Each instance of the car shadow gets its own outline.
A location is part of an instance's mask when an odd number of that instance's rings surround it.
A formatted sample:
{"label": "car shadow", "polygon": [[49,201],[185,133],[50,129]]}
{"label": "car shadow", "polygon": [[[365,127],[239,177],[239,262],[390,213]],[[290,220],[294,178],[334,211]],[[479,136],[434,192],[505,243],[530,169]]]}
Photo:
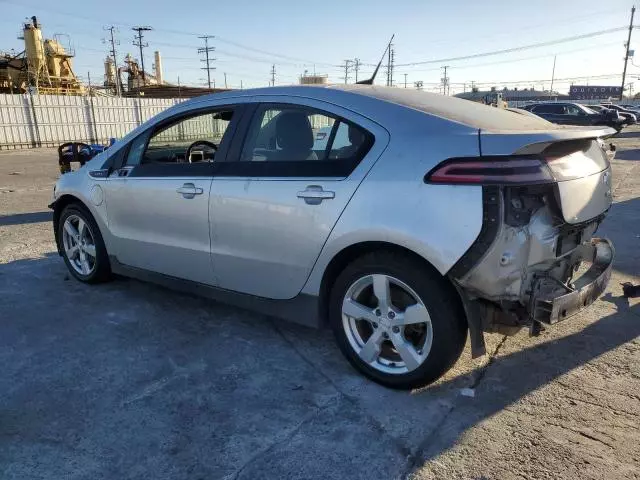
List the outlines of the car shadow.
{"label": "car shadow", "polygon": [[[386,435],[398,435],[397,441],[410,443],[404,451],[410,452],[408,463],[405,457],[396,461],[408,473],[454,446],[468,430],[555,379],[640,336],[640,304],[630,308],[624,299],[607,294],[603,300],[614,303],[618,310],[595,321],[580,331],[502,356],[496,356],[488,367],[484,365],[412,393],[385,390],[356,375],[339,355],[331,337],[309,328],[290,325],[281,329],[296,337],[296,346],[280,342],[263,316],[132,280],[125,279],[96,287],[84,285],[72,278],[54,251],[41,258],[16,260],[0,266],[0,286],[8,306],[15,305],[15,310],[4,310],[8,317],[15,320],[4,325],[18,363],[25,354],[19,341],[27,332],[33,342],[52,335],[57,339],[51,354],[84,362],[93,350],[103,351],[103,361],[110,362],[134,345],[136,353],[158,348],[164,356],[188,359],[203,357],[207,369],[219,368],[210,353],[211,338],[225,338],[226,347],[219,347],[221,353],[244,349],[243,344],[250,343],[250,353],[264,347],[267,368],[251,374],[269,380],[269,390],[260,392],[262,402],[269,405],[279,399],[291,376],[299,386],[295,392],[326,390],[328,386],[322,377],[328,378],[339,391],[349,384],[356,386],[344,396],[372,416],[379,415],[370,405],[379,401],[408,408],[393,409],[394,423],[414,425],[416,412],[422,412],[422,419],[435,434],[410,438],[389,431]],[[23,297],[25,288],[38,293],[31,308],[45,308],[54,320],[38,321],[16,302]],[[453,398],[454,406],[441,420],[424,415],[445,398]],[[228,408],[228,415],[238,421],[233,405],[242,404],[246,390],[240,389],[229,404],[216,406],[218,410]],[[101,384],[92,383],[91,373],[84,373],[72,381],[93,392],[101,391]],[[145,373],[140,378],[147,378],[157,359],[143,355],[135,362]],[[222,388],[229,376],[216,376],[217,369],[207,375],[209,389]],[[47,375],[64,385],[65,370],[57,363],[49,366]],[[459,388],[468,384],[472,378],[477,392],[473,399],[458,395]],[[287,381],[279,376],[271,377],[280,367],[279,358],[287,364]],[[84,309],[82,314],[69,317],[63,315],[68,305]],[[487,378],[500,379],[500,395],[493,394]],[[65,416],[64,421],[55,427],[66,433],[74,423]],[[158,405],[163,408],[173,400],[159,391]],[[91,404],[77,399],[74,406],[95,413]],[[305,410],[290,397],[287,409]],[[135,386],[123,380],[121,387],[128,395]],[[349,445],[336,443],[332,450],[348,452]],[[112,317],[104,308],[112,310],[119,305],[122,313]],[[198,413],[197,421],[213,421],[204,413]],[[103,402],[103,408],[108,411],[115,396]],[[276,413],[265,406],[259,413],[268,415]],[[62,345],[66,352],[62,355],[55,345]],[[130,364],[124,363],[117,368],[132,369]],[[85,435],[99,443],[90,430]],[[194,380],[190,388],[197,389],[198,381]],[[60,399],[60,386],[53,397]],[[358,474],[353,478],[370,478]],[[243,442],[241,435],[234,442]],[[202,405],[201,412],[209,411]],[[302,357],[296,360],[296,352]]]}
{"label": "car shadow", "polygon": [[42,211],[40,212],[23,213],[8,215],[0,215],[0,226],[8,226],[37,223],[48,222],[52,220],[52,211]]}
{"label": "car shadow", "polygon": [[[493,359],[490,367],[493,384],[486,386],[482,381],[476,390],[474,398],[460,397],[457,407],[453,412],[455,417],[441,427],[438,437],[425,447],[413,460],[413,469],[417,468],[454,446],[468,430],[513,404],[529,394],[550,383],[565,374],[590,362],[600,356],[636,339],[640,334],[640,304],[630,308],[626,300],[621,297],[614,297],[609,293],[604,299],[618,306],[619,310],[592,323],[585,328],[569,335]],[[425,389],[420,393],[427,398],[432,395],[437,395],[453,386],[459,387],[458,379],[454,378],[446,382]],[[480,367],[470,374],[481,379],[485,374]],[[492,393],[492,387],[496,387],[499,382],[499,396]]]}

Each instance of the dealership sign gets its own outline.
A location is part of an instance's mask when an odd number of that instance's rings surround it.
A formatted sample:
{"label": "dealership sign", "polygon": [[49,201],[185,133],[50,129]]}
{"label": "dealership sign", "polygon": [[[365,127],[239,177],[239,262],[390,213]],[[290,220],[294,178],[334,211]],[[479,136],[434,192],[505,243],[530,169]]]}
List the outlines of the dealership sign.
{"label": "dealership sign", "polygon": [[571,85],[569,91],[569,95],[575,99],[599,99],[613,97],[619,97],[621,94],[621,86],[587,86]]}

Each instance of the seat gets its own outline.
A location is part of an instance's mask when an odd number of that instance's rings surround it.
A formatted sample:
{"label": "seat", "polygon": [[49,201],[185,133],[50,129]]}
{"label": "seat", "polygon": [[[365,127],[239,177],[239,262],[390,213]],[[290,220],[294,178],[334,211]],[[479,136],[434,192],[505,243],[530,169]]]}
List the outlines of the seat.
{"label": "seat", "polygon": [[350,144],[337,150],[335,157],[337,159],[351,158],[357,153],[363,144],[365,140],[365,136],[363,132],[358,128],[352,125],[348,125],[348,137]]}
{"label": "seat", "polygon": [[283,161],[317,160],[317,155],[312,150],[314,142],[314,134],[308,117],[305,113],[296,111],[282,112],[278,117],[276,124],[276,135],[277,143],[280,148],[275,154],[271,156],[270,160]]}

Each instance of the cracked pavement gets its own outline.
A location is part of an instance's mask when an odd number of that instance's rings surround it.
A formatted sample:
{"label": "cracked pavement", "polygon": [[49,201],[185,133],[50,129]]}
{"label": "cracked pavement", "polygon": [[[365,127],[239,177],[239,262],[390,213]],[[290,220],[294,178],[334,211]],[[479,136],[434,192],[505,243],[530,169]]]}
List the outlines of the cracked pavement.
{"label": "cracked pavement", "polygon": [[[640,128],[627,129],[614,142],[620,147],[614,163],[614,205],[598,234],[612,238],[616,249],[615,270],[606,294],[587,310],[532,339],[524,331],[512,337],[487,335],[489,355],[472,362],[468,347],[456,366],[438,383],[414,392],[389,391],[358,376],[341,356],[329,332],[308,329],[126,278],[92,288],[72,280],[55,250],[47,205],[57,174],[56,150],[0,151],[0,441],[0,479],[198,479],[203,478],[440,479],[640,479],[640,299],[623,299],[620,282],[640,283]],[[460,395],[463,388],[472,388],[473,397]]]}

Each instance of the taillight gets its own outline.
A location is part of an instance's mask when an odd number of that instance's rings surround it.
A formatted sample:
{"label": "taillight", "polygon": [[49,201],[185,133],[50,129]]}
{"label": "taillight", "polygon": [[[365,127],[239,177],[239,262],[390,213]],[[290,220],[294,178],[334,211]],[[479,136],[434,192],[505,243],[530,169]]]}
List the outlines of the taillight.
{"label": "taillight", "polygon": [[548,147],[540,155],[491,156],[455,158],[444,161],[425,175],[424,181],[428,183],[445,184],[505,185],[542,184],[565,181],[590,176],[603,171],[610,166],[607,155],[597,141],[590,140],[558,142]]}
{"label": "taillight", "polygon": [[533,157],[500,157],[479,157],[471,159],[465,158],[450,159],[440,164],[424,176],[424,181],[428,183],[444,184],[493,185],[536,184],[553,183],[554,179],[546,166],[539,158]]}

